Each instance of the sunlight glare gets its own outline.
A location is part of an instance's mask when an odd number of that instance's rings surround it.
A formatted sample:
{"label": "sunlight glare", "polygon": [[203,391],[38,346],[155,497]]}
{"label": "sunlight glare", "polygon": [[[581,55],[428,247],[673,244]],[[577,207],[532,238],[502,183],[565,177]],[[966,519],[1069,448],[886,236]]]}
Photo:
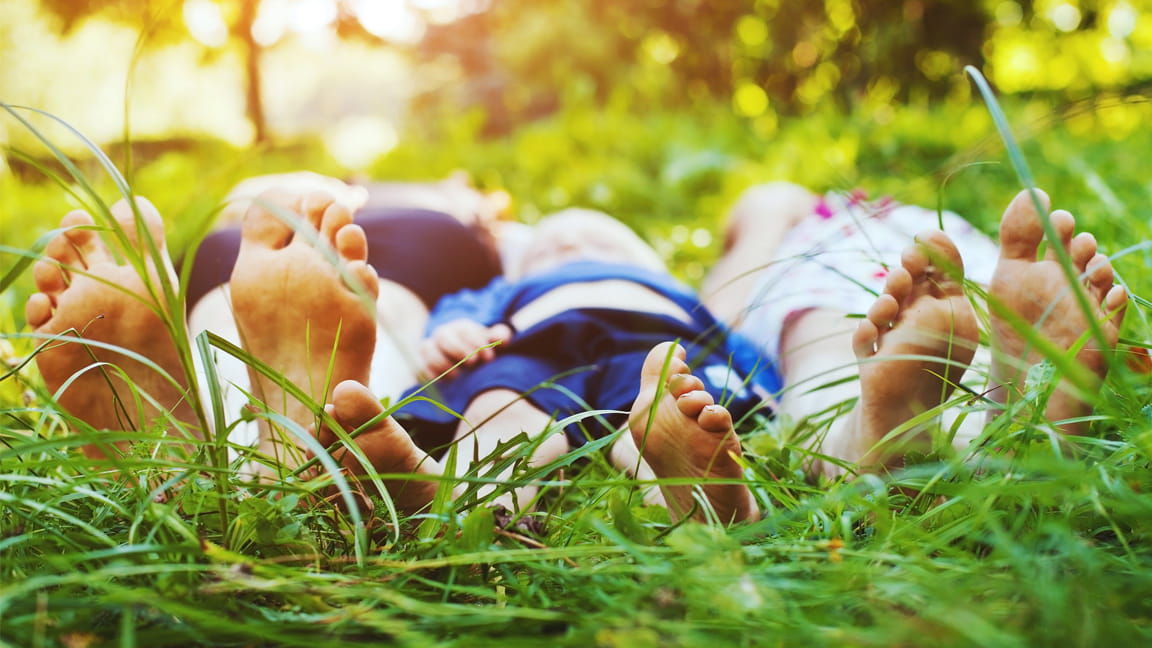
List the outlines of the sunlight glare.
{"label": "sunlight glare", "polygon": [[369,116],[356,116],[342,119],[324,133],[324,143],[330,154],[339,162],[350,169],[363,170],[378,158],[392,150],[399,143],[399,136],[394,126],[384,118]]}
{"label": "sunlight glare", "polygon": [[289,8],[286,0],[262,0],[258,15],[252,27],[252,36],[257,43],[264,47],[270,47],[279,41],[285,34],[288,28]]}
{"label": "sunlight glare", "polygon": [[1066,32],[1070,32],[1076,30],[1081,21],[1081,11],[1075,6],[1068,3],[1061,3],[1052,8],[1049,14],[1050,19],[1057,29]]}
{"label": "sunlight glare", "polygon": [[338,15],[338,10],[334,0],[294,0],[289,25],[292,31],[302,35],[313,34],[325,31],[334,23]]}
{"label": "sunlight glare", "polygon": [[408,0],[413,7],[424,12],[427,18],[432,22],[441,24],[450,22],[471,14],[481,13],[488,10],[491,5],[491,0]]}
{"label": "sunlight glare", "polygon": [[228,31],[221,12],[219,5],[211,0],[186,0],[183,5],[183,19],[190,35],[196,40],[207,47],[220,47],[227,42]]}
{"label": "sunlight glare", "polygon": [[418,43],[423,36],[425,25],[420,16],[402,0],[355,0],[351,8],[361,26],[370,33],[380,38],[394,42],[408,44]]}
{"label": "sunlight glare", "polygon": [[1136,27],[1138,16],[1136,11],[1131,4],[1122,1],[1116,4],[1112,9],[1108,16],[1107,21],[1108,31],[1114,38],[1121,39],[1126,38],[1132,34]]}

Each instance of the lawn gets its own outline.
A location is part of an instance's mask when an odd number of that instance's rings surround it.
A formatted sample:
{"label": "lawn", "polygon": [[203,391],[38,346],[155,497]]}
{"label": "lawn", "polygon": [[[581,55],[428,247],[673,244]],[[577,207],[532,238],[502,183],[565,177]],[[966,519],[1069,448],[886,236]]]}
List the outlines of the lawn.
{"label": "lawn", "polygon": [[[757,523],[733,526],[670,523],[666,511],[642,506],[634,484],[590,448],[558,472],[542,473],[521,465],[516,480],[542,484],[543,530],[498,530],[476,489],[412,518],[394,517],[383,499],[369,517],[312,497],[314,485],[293,481],[266,488],[245,484],[227,458],[225,438],[210,438],[191,456],[177,458],[155,429],[129,434],[135,449],[113,472],[85,460],[78,447],[93,435],[53,404],[29,359],[38,343],[23,326],[23,302],[32,287],[30,266],[48,231],[69,208],[112,202],[117,188],[90,155],[80,154],[75,178],[43,146],[12,151],[1,179],[0,350],[10,368],[0,386],[0,644],[19,646],[349,645],[448,646],[896,646],[1139,645],[1150,641],[1152,616],[1152,423],[1148,374],[1118,359],[1097,399],[1092,435],[1055,444],[1033,402],[988,426],[986,443],[966,461],[942,450],[887,476],[817,482],[804,478],[805,443],[821,421],[773,421],[746,436],[747,475],[765,516]],[[371,169],[380,178],[437,177],[457,168],[470,169],[479,185],[511,192],[516,216],[529,222],[555,208],[581,203],[617,214],[653,242],[685,281],[696,282],[719,251],[723,210],[744,186],[787,178],[820,190],[866,189],[874,194],[957,211],[988,232],[1021,183],[986,107],[973,97],[971,105],[875,107],[844,115],[829,111],[767,127],[733,119],[724,105],[676,111],[567,110],[495,140],[480,139],[466,121],[429,138],[406,141]],[[1152,190],[1141,151],[1152,150],[1151,106],[1143,101],[1101,100],[1057,108],[1040,100],[1007,102],[1007,115],[1037,183],[1097,237],[1134,297],[1122,337],[1124,351],[1146,344],[1152,284],[1146,274]],[[151,197],[166,217],[173,251],[179,254],[201,236],[230,184],[246,175],[306,167],[334,173],[343,171],[308,142],[253,152],[199,140],[114,161],[136,192]],[[979,394],[960,394],[952,405],[980,413]],[[511,463],[523,459],[523,444],[512,444],[503,454]],[[209,419],[219,412],[211,401],[201,404]]]}

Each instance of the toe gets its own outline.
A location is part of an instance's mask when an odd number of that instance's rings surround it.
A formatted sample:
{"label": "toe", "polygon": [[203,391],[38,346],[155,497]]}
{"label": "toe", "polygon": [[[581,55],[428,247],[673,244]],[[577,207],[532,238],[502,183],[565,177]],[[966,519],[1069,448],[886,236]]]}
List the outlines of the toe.
{"label": "toe", "polygon": [[1105,295],[1111,290],[1115,279],[1115,273],[1109,259],[1104,254],[1095,254],[1085,265],[1088,283],[1095,292],[1098,297]]}
{"label": "toe", "polygon": [[27,323],[38,330],[51,319],[53,306],[51,298],[47,295],[43,293],[35,293],[29,297],[26,303],[25,310],[25,315]]}
{"label": "toe", "polygon": [[697,418],[704,409],[715,404],[714,399],[709,392],[705,391],[701,388],[695,390],[684,392],[677,397],[676,402],[678,410],[684,415],[690,418]]}
{"label": "toe", "polygon": [[1049,199],[1043,191],[1036,189],[1031,191],[1025,190],[1019,193],[1008,206],[1002,218],[1000,226],[1000,256],[1004,259],[1035,261],[1038,247],[1043,238],[1043,230],[1033,202],[1033,192],[1044,210],[1048,209]]}
{"label": "toe", "polygon": [[1128,297],[1125,287],[1118,285],[1114,285],[1108,292],[1104,300],[1104,304],[1105,310],[1109,313],[1116,313],[1112,320],[1117,329],[1121,325],[1128,302]]}
{"label": "toe", "polygon": [[858,359],[865,359],[870,357],[875,353],[877,344],[879,339],[879,329],[870,319],[864,319],[859,325],[853,335],[853,349],[855,354]]}
{"label": "toe", "polygon": [[355,261],[348,264],[347,268],[350,274],[359,282],[359,286],[353,288],[353,290],[361,289],[368,293],[375,300],[379,294],[379,282],[377,273],[372,266],[362,261]]}
{"label": "toe", "polygon": [[1083,232],[1074,237],[1070,242],[1069,249],[1073,264],[1078,273],[1082,273],[1091,265],[1098,251],[1096,239],[1091,233]]}
{"label": "toe", "polygon": [[914,275],[909,272],[905,267],[892,268],[887,277],[885,283],[885,293],[878,298],[878,302],[885,296],[890,297],[892,302],[898,308],[900,304],[906,303],[912,294],[914,281]]}
{"label": "toe", "polygon": [[[1064,210],[1055,210],[1049,217],[1052,225],[1056,233],[1060,245],[1066,250],[1070,250],[1075,227],[1075,220],[1071,213]],[[1049,244],[1045,257],[1049,260],[1057,260],[1058,256],[1054,248]]]}
{"label": "toe", "polygon": [[731,413],[725,407],[713,404],[706,407],[702,410],[697,418],[698,423],[702,429],[711,433],[724,433],[733,431],[733,424]]}
{"label": "toe", "polygon": [[338,246],[338,237],[341,232],[352,224],[353,218],[351,212],[343,205],[333,202],[328,202],[323,210],[319,230],[323,239],[330,242],[335,246]]}
{"label": "toe", "polygon": [[[64,235],[53,240],[53,243],[59,242],[70,250],[65,254],[69,254],[74,258],[77,254],[76,249],[83,250],[98,244],[99,236],[94,228],[95,224],[93,218],[86,212],[82,210],[74,210],[66,215],[61,222],[61,228],[69,228]],[[71,261],[52,253],[52,247],[50,243],[49,250],[49,255],[63,262]]]}
{"label": "toe", "polygon": [[890,294],[884,294],[879,297],[869,310],[867,314],[867,321],[871,322],[879,330],[883,330],[892,326],[899,314],[900,310],[900,306],[894,297]]}
{"label": "toe", "polygon": [[951,294],[962,290],[961,283],[964,276],[964,270],[962,258],[956,246],[949,236],[940,230],[926,230],[916,236],[917,246],[928,259],[930,266],[929,271],[933,273],[933,284],[944,292]]}
{"label": "toe", "polygon": [[[163,221],[158,211],[152,203],[143,197],[137,196],[134,200],[141,219],[148,235],[157,246],[162,249],[165,242]],[[124,198],[114,204],[111,209],[111,214],[131,244],[136,247],[142,247],[140,233],[136,225],[136,216],[132,207]]]}
{"label": "toe", "polygon": [[916,235],[916,244],[929,259],[929,263],[944,277],[957,280],[964,279],[964,259],[960,256],[960,252],[950,237],[937,229],[927,229]]}
{"label": "toe", "polygon": [[673,397],[677,398],[694,391],[704,390],[704,384],[700,378],[690,373],[677,373],[669,377],[668,384],[668,391]]}
{"label": "toe", "polygon": [[63,234],[54,238],[47,247],[46,255],[66,266],[84,268],[90,263],[102,260],[108,256],[90,215],[82,210],[76,210],[67,214],[61,221],[61,227],[66,229]]}
{"label": "toe", "polygon": [[910,245],[903,250],[901,256],[901,266],[910,276],[911,282],[921,281],[927,270],[930,262],[925,250],[921,245]]}
{"label": "toe", "polygon": [[302,197],[299,202],[299,207],[300,211],[307,221],[314,229],[319,230],[321,229],[327,210],[333,203],[332,195],[322,192],[310,192]]}
{"label": "toe", "polygon": [[380,403],[368,388],[362,384],[353,380],[347,380],[337,385],[333,390],[332,403],[333,407],[332,414],[337,421],[348,428],[357,428],[384,412],[383,408]]}
{"label": "toe", "polygon": [[59,265],[54,261],[42,260],[36,263],[33,268],[34,282],[40,292],[55,297],[66,288],[70,280],[70,275],[66,267]]}
{"label": "toe", "polygon": [[[682,372],[676,370],[678,360],[682,365],[686,357],[686,351],[682,346],[671,342],[664,342],[657,345],[649,352],[642,366],[641,373],[641,386],[653,385],[665,375],[674,375]],[[671,354],[671,360],[667,374],[665,368]]]}
{"label": "toe", "polygon": [[287,194],[271,190],[262,193],[255,198],[245,214],[242,226],[242,239],[246,243],[277,249],[285,247],[292,239],[294,231],[291,225],[277,214],[290,209],[291,201]]}
{"label": "toe", "polygon": [[[337,250],[342,258],[351,261],[363,261],[367,259],[368,250],[365,232],[359,225],[346,224],[335,231],[334,236],[326,232],[325,237],[333,241]],[[351,217],[346,210],[341,209],[348,217],[350,223]],[[328,221],[323,224],[327,227]]]}

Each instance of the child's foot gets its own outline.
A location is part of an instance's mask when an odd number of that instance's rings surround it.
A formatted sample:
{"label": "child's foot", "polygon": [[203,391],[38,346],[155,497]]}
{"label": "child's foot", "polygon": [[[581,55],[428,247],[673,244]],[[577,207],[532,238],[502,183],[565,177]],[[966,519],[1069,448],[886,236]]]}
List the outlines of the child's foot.
{"label": "child's foot", "polygon": [[685,350],[677,345],[666,371],[665,366],[672,343],[661,343],[649,353],[642,369],[639,394],[631,410],[629,427],[641,455],[659,478],[686,478],[698,480],[700,484],[660,485],[674,518],[680,518],[695,510],[694,519],[707,519],[693,495],[701,487],[719,520],[726,522],[752,520],[758,518],[758,511],[747,487],[742,484],[715,484],[712,480],[740,480],[743,472],[736,459],[743,455],[734,430],[730,413],[723,407],[714,403],[712,396],[704,390],[702,381],[691,373],[685,361]]}
{"label": "child's foot", "polygon": [[[1001,254],[990,286],[990,296],[994,302],[1013,311],[1017,316],[1060,350],[1068,350],[1080,342],[1090,328],[1088,317],[1081,309],[1052,250],[1041,260],[1037,260],[1038,248],[1044,237],[1043,229],[1028,190],[1017,195],[1007,208],[1000,226]],[[1109,349],[1115,348],[1127,301],[1125,288],[1113,284],[1113,269],[1107,257],[1098,253],[1095,238],[1087,232],[1073,236],[1076,221],[1069,212],[1058,210],[1050,214],[1051,222],[1071,258],[1074,271],[1079,275],[1092,312],[1088,315],[1099,322],[1105,339],[1101,341],[1089,336],[1075,359],[1098,380],[1102,380],[1108,368],[1101,342]],[[998,315],[993,306],[991,323],[993,350],[992,378],[996,386],[989,395],[1000,402],[1010,402],[1023,393],[1028,369],[1043,360],[1043,354],[1027,342],[1008,320]],[[1048,399],[1046,418],[1051,422],[1084,416],[1092,406],[1074,396],[1065,380]],[[1063,430],[1070,433],[1082,433],[1083,424],[1067,424]],[[1048,196],[1037,190],[1042,206],[1048,209]]]}
{"label": "child's foot", "polygon": [[[317,403],[329,402],[332,387],[346,379],[367,383],[376,337],[374,303],[366,303],[361,293],[375,299],[379,288],[375,271],[366,263],[367,245],[363,230],[352,223],[351,212],[322,193],[287,200],[272,193],[264,193],[250,207],[243,222],[241,250],[231,278],[232,301],[242,342],[248,351],[308,394]],[[276,382],[251,370],[255,396],[306,429],[315,418],[310,407],[286,394]],[[260,447],[291,467],[303,456],[303,452],[288,460],[275,450],[279,440],[265,428]],[[293,215],[301,219],[299,232],[280,218]],[[361,294],[348,286],[337,268],[342,267]]]}
{"label": "child's foot", "polygon": [[[376,474],[402,474],[442,476],[441,467],[416,446],[407,432],[391,416],[381,419],[355,437],[355,443],[367,458]],[[338,384],[333,391],[332,403],[324,408],[349,433],[382,415],[384,409],[367,387],[355,381],[350,380]],[[396,478],[383,481],[398,510],[407,513],[415,513],[432,502],[439,486],[439,480],[413,480]],[[362,476],[368,472],[358,458],[344,449],[333,451],[333,456],[351,475]],[[330,430],[323,427],[317,436],[320,443],[327,447],[337,442],[337,436]]]}
{"label": "child's foot", "polygon": [[[35,358],[48,389],[56,393],[69,379],[76,378],[59,396],[59,404],[71,414],[97,429],[124,430],[142,429],[169,414],[185,424],[194,420],[190,406],[184,400],[184,371],[175,345],[164,322],[166,308],[149,293],[161,293],[157,271],[137,230],[131,207],[123,200],[112,206],[112,213],[133,249],[119,252],[142,257],[149,276],[144,280],[133,266],[118,261],[95,229],[71,229],[56,237],[47,247],[46,258],[35,263],[34,274],[38,291],[26,303],[26,318],[39,334],[65,336],[76,341],[53,341]],[[177,281],[166,251],[162,219],[148,200],[140,198],[136,201],[148,232],[160,251],[163,271],[174,287]],[[61,227],[94,227],[91,215],[75,210],[64,217]],[[167,375],[121,352],[86,344],[82,340],[118,347],[147,358]],[[133,395],[133,389],[156,400],[159,409]],[[91,457],[104,456],[100,449],[91,445],[84,450]]]}
{"label": "child's foot", "polygon": [[917,236],[917,244],[903,251],[900,267],[894,268],[888,276],[885,291],[873,305],[853,336],[853,347],[859,363],[861,396],[859,401],[837,439],[826,439],[824,453],[857,462],[861,470],[873,470],[895,461],[910,447],[905,443],[879,443],[892,431],[918,415],[940,405],[950,394],[971,361],[979,338],[977,322],[973,309],[964,294],[960,279],[963,275],[962,259],[951,240],[941,231],[928,231]]}

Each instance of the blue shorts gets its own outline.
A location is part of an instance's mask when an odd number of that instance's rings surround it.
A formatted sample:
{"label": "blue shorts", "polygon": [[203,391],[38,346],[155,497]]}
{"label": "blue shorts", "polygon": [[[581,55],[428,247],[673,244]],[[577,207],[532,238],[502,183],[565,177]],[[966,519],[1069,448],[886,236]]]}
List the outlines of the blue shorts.
{"label": "blue shorts", "polygon": [[[727,405],[736,421],[762,407],[763,393],[751,385],[745,376],[733,368],[721,331],[700,331],[697,327],[667,316],[611,309],[582,309],[563,312],[517,334],[510,343],[498,347],[495,359],[479,366],[457,369],[450,377],[439,381],[420,393],[461,415],[473,397],[492,389],[508,389],[523,395],[528,402],[558,420],[593,409],[623,411],[600,419],[588,418],[567,426],[564,431],[573,447],[613,431],[626,421],[627,413],[638,394],[641,369],[650,350],[659,343],[676,340],[686,349],[688,364],[718,402]],[[452,413],[425,401],[412,401],[396,412],[395,417],[419,439],[450,439],[458,420]]]}

